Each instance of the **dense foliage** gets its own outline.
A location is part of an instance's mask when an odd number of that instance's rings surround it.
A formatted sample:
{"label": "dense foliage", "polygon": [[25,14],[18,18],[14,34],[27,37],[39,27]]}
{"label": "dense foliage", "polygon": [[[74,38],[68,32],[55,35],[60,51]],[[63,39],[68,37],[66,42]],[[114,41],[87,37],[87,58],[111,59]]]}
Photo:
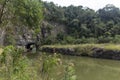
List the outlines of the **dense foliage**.
{"label": "dense foliage", "polygon": [[0,56],[0,80],[76,80],[75,70],[74,68],[74,64],[69,61],[63,63],[61,59],[62,57],[59,55],[55,53],[56,54],[49,55],[45,53],[41,54],[36,54],[38,55],[31,53],[25,55],[24,50],[22,49],[16,48],[13,46],[8,46],[4,48],[3,52]]}
{"label": "dense foliage", "polygon": [[1,0],[0,3],[0,30],[1,28],[3,32],[4,31],[5,34],[4,43],[2,44],[6,45],[17,44],[16,41],[16,39],[19,39],[15,36],[17,35],[21,35],[22,36],[26,33],[28,33],[28,31],[33,30],[34,36],[34,38],[37,44],[39,42],[36,39],[38,35],[40,32],[40,25],[43,19],[43,8],[41,0]]}
{"label": "dense foliage", "polygon": [[[75,6],[71,5],[67,7],[63,7],[53,4],[55,3],[49,2],[51,3],[44,2],[45,12],[45,20],[52,22],[55,22],[66,25],[66,28],[67,36],[63,34],[61,32],[62,37],[61,35],[60,38],[65,36],[66,37],[68,36],[73,38],[71,39],[76,42],[75,43],[82,43],[82,41],[86,43],[87,41],[89,44],[89,39],[90,39],[95,42],[101,43],[112,42],[118,42],[115,40],[113,41],[113,39],[120,35],[120,31],[119,33],[120,27],[120,9],[111,4],[106,5],[104,8],[100,9],[97,11],[95,11],[87,7],[79,6]],[[67,40],[66,39],[62,39],[65,40]],[[77,39],[77,42],[75,41]],[[58,34],[58,36],[57,39],[59,36]],[[72,39],[76,39],[74,40]],[[88,38],[88,42],[87,40]]]}

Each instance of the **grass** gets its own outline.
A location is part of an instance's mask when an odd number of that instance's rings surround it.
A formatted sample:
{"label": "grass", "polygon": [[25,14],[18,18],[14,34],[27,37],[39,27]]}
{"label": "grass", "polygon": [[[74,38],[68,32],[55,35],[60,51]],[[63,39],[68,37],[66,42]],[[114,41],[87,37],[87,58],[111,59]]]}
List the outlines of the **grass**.
{"label": "grass", "polygon": [[[26,55],[27,61],[25,60],[24,62],[24,59],[21,63],[20,61],[20,65],[22,66],[22,71],[18,66],[17,69],[20,69],[18,73],[16,74],[12,73],[12,75],[10,75],[12,78],[12,79],[8,79],[10,80],[61,80],[64,75],[63,76],[64,72],[64,65],[62,63],[60,64],[56,62],[57,64],[52,66],[50,65],[55,63],[54,56],[55,55],[48,55],[41,54],[37,55],[32,57],[34,58],[28,58]],[[4,65],[0,65],[0,80],[5,80],[9,80],[7,79],[6,78],[6,76],[9,77],[8,71],[6,75],[6,70],[5,72],[6,66]],[[44,61],[49,63],[45,64],[45,68],[44,70],[43,67],[43,63]],[[55,57],[56,60],[60,58],[56,57]],[[45,60],[42,59],[44,58]],[[47,72],[46,70],[47,68]],[[44,71],[45,70],[45,73]],[[25,73],[22,73],[23,72]]]}
{"label": "grass", "polygon": [[3,50],[4,49],[0,48],[0,56],[2,54]]}
{"label": "grass", "polygon": [[48,52],[52,50],[58,52],[56,53],[61,53],[71,55],[85,56],[89,56],[92,57],[96,55],[99,56],[99,53],[96,53],[95,49],[102,49],[103,53],[105,53],[101,55],[103,56],[105,55],[106,56],[107,55],[107,58],[105,59],[109,58],[109,56],[112,58],[114,56],[115,57],[115,55],[113,55],[113,56],[108,55],[109,54],[104,52],[105,51],[118,51],[116,53],[120,52],[120,44],[78,44],[76,45],[48,45],[42,46],[44,52],[44,49],[47,50],[45,52]]}
{"label": "grass", "polygon": [[[31,54],[27,53],[30,55],[22,55],[22,53],[24,53],[22,49],[15,48],[14,46],[7,46],[2,50],[1,48],[1,52],[3,51],[4,53],[0,55],[0,80],[59,80],[54,76],[61,76],[58,74],[61,74],[59,70],[60,70],[61,67],[64,72],[64,65],[63,65],[61,60],[61,56],[56,54],[49,55],[45,53],[39,54],[41,53],[29,53]],[[51,74],[55,72],[54,71],[58,71],[56,72],[54,73],[56,74]]]}
{"label": "grass", "polygon": [[83,48],[87,47],[91,47],[94,48],[92,47],[96,48],[94,47],[101,48],[108,50],[118,50],[119,52],[120,48],[120,44],[78,44],[76,45],[46,45],[41,47],[43,48],[47,47],[54,48],[66,48],[64,49],[69,48],[80,48],[85,47]]}

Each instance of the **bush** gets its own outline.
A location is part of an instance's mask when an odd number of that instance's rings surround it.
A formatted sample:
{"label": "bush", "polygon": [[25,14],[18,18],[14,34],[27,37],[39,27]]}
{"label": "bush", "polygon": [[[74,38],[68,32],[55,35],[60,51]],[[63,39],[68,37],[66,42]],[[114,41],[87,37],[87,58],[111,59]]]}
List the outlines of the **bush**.
{"label": "bush", "polygon": [[[34,72],[37,73],[33,70],[32,69],[31,67],[29,70],[29,61],[27,57],[22,55],[23,51],[22,49],[18,49],[12,46],[9,46],[5,47],[3,52],[1,56],[0,55],[0,59],[2,66],[3,68],[4,66],[4,68],[3,72],[5,76],[5,80],[30,80],[34,78],[35,80],[36,78],[36,74],[34,74]],[[32,78],[31,76],[32,73]]]}
{"label": "bush", "polygon": [[76,80],[75,69],[74,68],[74,64],[72,63],[68,63],[65,68],[65,74],[63,78],[63,80]]}
{"label": "bush", "polygon": [[50,55],[43,54],[42,57],[42,67],[41,72],[43,80],[51,80],[52,76],[51,74],[53,70],[54,72],[54,69],[58,64],[59,63],[58,60],[62,61],[57,57],[59,56],[55,53],[56,54]]}
{"label": "bush", "polygon": [[59,43],[63,41],[65,37],[66,36],[62,33],[58,33],[56,37],[57,42]]}
{"label": "bush", "polygon": [[102,36],[98,38],[98,43],[111,43],[113,41],[113,37],[108,36],[110,37],[104,37]]}
{"label": "bush", "polygon": [[115,35],[114,39],[111,41],[114,43],[120,43],[120,35]]}
{"label": "bush", "polygon": [[68,44],[73,44],[75,40],[74,38],[70,36],[66,36],[64,41]]}
{"label": "bush", "polygon": [[15,45],[16,41],[15,42],[15,37],[12,35],[14,34],[8,33],[5,35],[4,45]]}
{"label": "bush", "polygon": [[[76,76],[75,73],[74,75],[75,71],[73,67],[72,64],[70,64],[64,68],[64,66],[61,59],[61,56],[56,54],[50,55],[46,54],[42,54],[34,58],[33,57],[32,55],[32,59],[28,58],[27,56],[23,55],[23,51],[22,49],[18,49],[13,46],[9,46],[5,47],[3,52],[0,56],[0,62],[1,60],[0,69],[0,79],[3,80],[59,80],[55,78],[58,78],[53,76],[58,76],[58,77],[62,74],[64,74],[64,70],[65,72],[64,80],[76,80]],[[61,67],[63,69],[63,73],[60,74],[60,75],[56,74],[58,70],[58,74],[60,69],[61,71]],[[63,78],[62,76],[61,80]]]}

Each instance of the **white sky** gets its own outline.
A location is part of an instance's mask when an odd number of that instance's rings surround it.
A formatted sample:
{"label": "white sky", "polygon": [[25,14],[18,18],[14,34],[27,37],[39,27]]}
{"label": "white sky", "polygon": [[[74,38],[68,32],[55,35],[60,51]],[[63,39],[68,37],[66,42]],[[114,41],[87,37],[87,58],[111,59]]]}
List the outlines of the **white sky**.
{"label": "white sky", "polygon": [[41,1],[46,1],[51,2],[51,1],[55,3],[56,4],[63,6],[67,6],[71,5],[71,4],[76,6],[81,5],[85,7],[88,7],[92,9],[97,10],[101,8],[105,7],[105,5],[110,4],[116,5],[115,6],[120,8],[120,0],[43,0]]}

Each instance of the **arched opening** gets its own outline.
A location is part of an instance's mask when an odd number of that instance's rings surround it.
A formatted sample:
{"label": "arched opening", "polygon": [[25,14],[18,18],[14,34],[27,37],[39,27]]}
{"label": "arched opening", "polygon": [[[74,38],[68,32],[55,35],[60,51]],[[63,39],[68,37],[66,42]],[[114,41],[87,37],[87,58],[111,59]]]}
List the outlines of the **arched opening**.
{"label": "arched opening", "polygon": [[36,45],[35,42],[30,42],[26,44],[25,47],[27,50],[27,52],[32,51],[33,48],[37,46]]}

